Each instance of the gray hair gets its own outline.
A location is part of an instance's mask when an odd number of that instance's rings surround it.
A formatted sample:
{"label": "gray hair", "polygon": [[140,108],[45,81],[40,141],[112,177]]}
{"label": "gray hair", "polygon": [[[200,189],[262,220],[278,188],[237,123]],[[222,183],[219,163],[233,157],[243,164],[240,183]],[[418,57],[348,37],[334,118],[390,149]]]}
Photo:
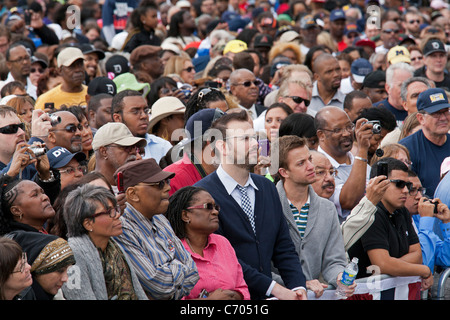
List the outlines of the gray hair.
{"label": "gray hair", "polygon": [[390,88],[391,87],[394,80],[394,74],[396,70],[404,70],[410,73],[412,78],[413,77],[415,69],[410,64],[403,62],[399,62],[389,66],[386,71],[386,84],[388,84]]}
{"label": "gray hair", "polygon": [[406,101],[407,99],[407,94],[408,86],[413,83],[416,82],[420,82],[424,83],[427,87],[428,89],[432,88],[432,86],[430,82],[427,78],[423,77],[413,77],[406,80],[406,81],[402,83],[401,89],[401,93],[400,93],[402,101]]}
{"label": "gray hair", "polygon": [[103,206],[105,209],[109,207],[109,202],[113,202],[113,206],[117,206],[117,200],[112,192],[104,187],[87,184],[77,188],[69,193],[64,204],[64,219],[67,225],[68,237],[78,237],[87,233],[87,230],[84,228],[83,223],[85,219],[92,219],[99,204]]}

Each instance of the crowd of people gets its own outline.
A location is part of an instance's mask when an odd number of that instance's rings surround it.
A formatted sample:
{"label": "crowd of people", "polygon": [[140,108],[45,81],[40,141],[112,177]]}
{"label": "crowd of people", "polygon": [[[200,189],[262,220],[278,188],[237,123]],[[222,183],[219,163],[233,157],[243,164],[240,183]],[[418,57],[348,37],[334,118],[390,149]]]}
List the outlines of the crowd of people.
{"label": "crowd of people", "polygon": [[357,0],[139,0],[34,1],[12,0],[2,2],[0,37],[0,300],[202,300],[306,300],[309,292],[319,299],[327,289],[342,287],[348,300],[355,298],[357,283],[347,286],[341,284],[344,268],[354,257],[358,258],[358,279],[380,274],[396,277],[419,276],[421,289],[432,299],[440,273],[450,265],[450,119],[448,55],[450,48],[450,6],[447,1]]}

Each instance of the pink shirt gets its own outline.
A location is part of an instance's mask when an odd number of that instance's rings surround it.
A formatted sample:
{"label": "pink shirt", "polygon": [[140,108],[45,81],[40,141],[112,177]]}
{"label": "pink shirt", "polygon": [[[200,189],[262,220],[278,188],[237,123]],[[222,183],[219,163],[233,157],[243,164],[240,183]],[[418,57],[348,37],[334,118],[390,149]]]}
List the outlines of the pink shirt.
{"label": "pink shirt", "polygon": [[208,243],[203,252],[203,257],[198,254],[192,252],[192,251],[184,238],[182,242],[187,251],[189,251],[197,267],[200,278],[188,296],[186,296],[182,299],[191,299],[198,298],[203,288],[210,293],[217,289],[232,290],[239,292],[243,296],[244,300],[250,300],[250,295],[247,285],[244,280],[242,268],[237,259],[234,249],[226,238],[220,235],[214,234],[210,234],[208,238]]}

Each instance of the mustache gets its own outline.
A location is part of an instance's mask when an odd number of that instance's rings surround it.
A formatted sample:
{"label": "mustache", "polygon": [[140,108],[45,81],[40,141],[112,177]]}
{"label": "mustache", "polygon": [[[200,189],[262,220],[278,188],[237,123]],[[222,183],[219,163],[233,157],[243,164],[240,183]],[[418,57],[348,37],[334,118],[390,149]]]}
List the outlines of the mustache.
{"label": "mustache", "polygon": [[335,187],[334,184],[330,183],[328,183],[324,185],[323,184],[322,189],[324,189],[328,187],[333,187],[334,188]]}

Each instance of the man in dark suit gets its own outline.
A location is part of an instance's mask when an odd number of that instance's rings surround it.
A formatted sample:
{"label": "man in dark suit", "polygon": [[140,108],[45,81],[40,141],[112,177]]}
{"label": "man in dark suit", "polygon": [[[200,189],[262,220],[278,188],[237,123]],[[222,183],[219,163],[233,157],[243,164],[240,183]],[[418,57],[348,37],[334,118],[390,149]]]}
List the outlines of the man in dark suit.
{"label": "man in dark suit", "polygon": [[261,84],[261,80],[256,78],[253,72],[247,69],[237,69],[231,73],[229,78],[230,84],[230,93],[238,99],[240,107],[248,112],[254,121],[262,112],[266,110],[266,107],[257,103],[259,96],[259,85]]}
{"label": "man in dark suit", "polygon": [[[255,133],[244,112],[226,114],[214,123],[210,129],[214,129],[216,153],[220,159],[220,165],[217,170],[194,185],[207,189],[221,208],[219,233],[226,237],[232,245],[242,266],[245,280],[248,286],[252,299],[264,299],[270,296],[285,300],[301,300],[306,299],[306,281],[293,243],[289,235],[288,227],[283,215],[281,204],[274,184],[264,177],[250,173],[251,168],[256,164],[258,156],[258,144]],[[271,272],[272,262],[279,271],[284,285],[272,281]]]}

